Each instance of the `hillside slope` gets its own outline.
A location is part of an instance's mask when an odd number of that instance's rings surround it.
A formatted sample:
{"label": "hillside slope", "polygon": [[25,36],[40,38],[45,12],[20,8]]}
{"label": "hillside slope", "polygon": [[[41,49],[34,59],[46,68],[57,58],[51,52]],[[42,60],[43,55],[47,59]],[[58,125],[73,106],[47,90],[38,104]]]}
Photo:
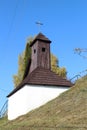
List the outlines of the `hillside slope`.
{"label": "hillside slope", "polygon": [[62,93],[60,96],[53,100],[49,102],[45,105],[37,109],[32,111],[26,115],[24,116],[22,116],[17,119],[13,121],[7,121],[7,119],[2,119],[0,122],[0,130],[87,130],[87,76],[85,76],[85,77],[79,80],[78,81],[75,86],[70,89],[66,92]]}

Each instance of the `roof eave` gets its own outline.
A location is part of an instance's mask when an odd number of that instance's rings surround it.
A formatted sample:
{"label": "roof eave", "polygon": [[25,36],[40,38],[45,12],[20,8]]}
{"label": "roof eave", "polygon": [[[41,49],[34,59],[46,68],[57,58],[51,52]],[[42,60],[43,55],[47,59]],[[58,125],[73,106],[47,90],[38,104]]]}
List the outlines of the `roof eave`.
{"label": "roof eave", "polygon": [[38,39],[34,39],[30,45],[31,48],[36,41],[41,41],[47,43],[51,43],[51,41],[50,40]]}
{"label": "roof eave", "polygon": [[51,86],[58,87],[69,88],[73,86],[71,85],[72,86],[68,85],[64,85],[60,84],[59,85],[55,84],[47,84],[41,83],[43,84],[37,83],[26,83],[22,85],[20,85],[20,86],[15,88],[8,96],[7,94],[7,98],[8,98],[14,94],[15,93],[26,85],[39,85],[46,86],[50,86],[53,87]]}

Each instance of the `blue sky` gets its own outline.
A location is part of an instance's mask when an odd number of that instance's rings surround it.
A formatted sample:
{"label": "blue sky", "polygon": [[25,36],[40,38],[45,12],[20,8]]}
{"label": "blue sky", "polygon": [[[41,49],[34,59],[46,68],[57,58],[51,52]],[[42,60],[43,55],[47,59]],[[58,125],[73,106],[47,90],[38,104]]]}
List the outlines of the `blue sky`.
{"label": "blue sky", "polygon": [[[51,52],[58,57],[59,61],[59,66],[62,67],[66,67],[68,73],[67,74],[68,78],[71,78],[76,74],[86,69],[87,69],[87,59],[85,59],[74,53],[73,49],[76,48],[87,48],[87,0],[5,0],[1,0],[0,3],[0,109],[4,103],[6,99],[6,95],[14,88],[12,76],[17,73],[18,65],[18,56],[25,48],[26,43],[26,39],[30,36],[34,36],[38,34],[39,30],[36,24],[35,23],[36,21],[40,21],[44,24],[40,29],[43,34],[44,34],[52,41],[51,46]],[[87,53],[84,53],[84,55],[87,55]]]}

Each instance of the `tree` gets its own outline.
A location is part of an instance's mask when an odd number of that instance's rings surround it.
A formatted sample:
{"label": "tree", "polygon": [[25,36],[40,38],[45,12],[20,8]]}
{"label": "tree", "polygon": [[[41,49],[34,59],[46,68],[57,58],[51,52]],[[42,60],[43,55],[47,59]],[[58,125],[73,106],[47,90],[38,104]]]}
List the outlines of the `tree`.
{"label": "tree", "polygon": [[13,75],[13,80],[15,88],[16,87],[20,84],[23,79],[24,74],[26,67],[28,63],[28,59],[29,60],[31,56],[31,52],[30,45],[33,39],[31,36],[30,38],[28,38],[25,50],[24,49],[24,53],[23,51],[20,55],[19,53],[18,62],[18,70],[17,74]]}
{"label": "tree", "polygon": [[84,49],[80,48],[75,48],[74,51],[76,53],[82,57],[86,59],[87,59],[87,56],[83,54],[86,52],[87,52],[87,49],[85,47]]}
{"label": "tree", "polygon": [[63,76],[61,77],[66,78],[67,72],[65,67],[60,68],[59,66],[59,62],[56,56],[54,56],[51,52],[51,70],[60,76]]}
{"label": "tree", "polygon": [[25,66],[24,62],[23,58],[24,60],[24,51],[23,53],[19,55],[18,60],[18,70],[17,74],[13,75],[13,79],[14,85],[15,87],[19,85],[17,84],[20,84],[21,80],[22,81],[25,68],[23,67]]}
{"label": "tree", "polygon": [[29,37],[31,38],[28,38],[25,50],[25,54],[23,59],[24,61],[24,67],[26,70],[26,67],[28,63],[28,61],[31,57],[31,50],[30,45],[33,39],[33,37]]}
{"label": "tree", "polygon": [[[20,84],[23,79],[24,73],[28,63],[28,61],[31,57],[31,50],[30,45],[33,39],[31,36],[27,41],[26,47],[23,53],[20,54],[18,60],[18,71],[16,75],[13,75],[13,80],[15,88],[16,87]],[[60,68],[58,64],[59,62],[57,58],[57,57],[52,54],[51,55],[51,70],[60,76],[64,77],[65,78],[67,73],[65,68],[63,67],[64,68]]]}

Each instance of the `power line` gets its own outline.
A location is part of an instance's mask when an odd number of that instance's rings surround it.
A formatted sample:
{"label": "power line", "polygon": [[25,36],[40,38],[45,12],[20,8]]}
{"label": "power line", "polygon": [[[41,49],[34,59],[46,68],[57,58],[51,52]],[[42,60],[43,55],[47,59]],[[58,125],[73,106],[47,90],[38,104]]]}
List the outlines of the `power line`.
{"label": "power line", "polygon": [[17,0],[16,3],[16,4],[13,15],[11,23],[9,28],[7,40],[8,42],[12,29],[15,19],[16,16],[19,3],[19,0]]}
{"label": "power line", "polygon": [[1,88],[0,89],[0,90],[6,93],[7,92],[9,91]]}

